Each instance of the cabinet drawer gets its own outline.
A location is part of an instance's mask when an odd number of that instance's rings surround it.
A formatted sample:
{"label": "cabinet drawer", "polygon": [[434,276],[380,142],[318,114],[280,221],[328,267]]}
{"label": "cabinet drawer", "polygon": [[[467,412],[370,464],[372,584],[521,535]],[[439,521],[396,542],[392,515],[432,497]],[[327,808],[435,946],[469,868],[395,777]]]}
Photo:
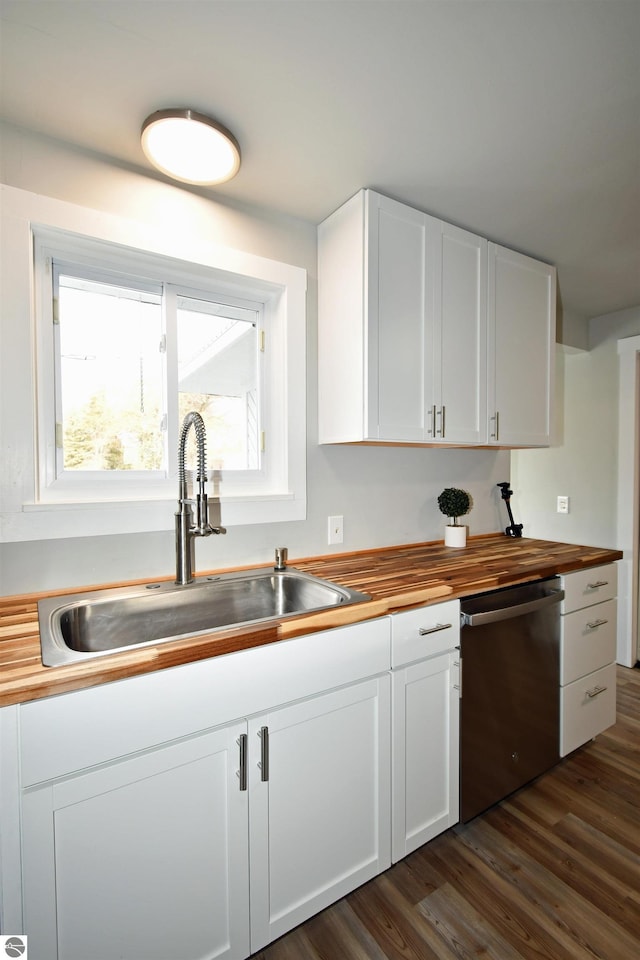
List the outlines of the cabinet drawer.
{"label": "cabinet drawer", "polygon": [[460,609],[458,600],[453,600],[391,615],[392,649],[391,653],[392,667],[397,667],[407,663],[439,654],[460,645]]}
{"label": "cabinet drawer", "polygon": [[565,614],[575,610],[613,598],[617,595],[617,564],[608,564],[568,574],[561,577],[562,587],[565,592],[565,597],[561,604],[561,613]]}
{"label": "cabinet drawer", "polygon": [[562,631],[560,665],[561,684],[565,685],[614,661],[616,656],[616,631],[617,601],[613,599],[568,614],[561,619]]}
{"label": "cabinet drawer", "polygon": [[573,682],[560,690],[560,715],[561,719],[560,740],[560,753],[563,757],[616,722],[616,665],[612,663],[607,666]]}

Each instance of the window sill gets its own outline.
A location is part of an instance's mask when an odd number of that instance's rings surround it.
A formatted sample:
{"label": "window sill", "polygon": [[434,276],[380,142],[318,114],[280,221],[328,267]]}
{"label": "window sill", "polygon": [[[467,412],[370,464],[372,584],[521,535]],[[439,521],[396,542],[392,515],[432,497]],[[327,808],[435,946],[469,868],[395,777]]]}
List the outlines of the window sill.
{"label": "window sill", "polygon": [[[78,501],[64,501],[48,503],[23,503],[21,512],[0,514],[1,540],[5,542],[141,533],[147,533],[173,530],[177,502],[175,498],[157,500],[102,501],[98,502]],[[306,516],[306,498],[297,498],[293,493],[284,494],[227,498],[220,500],[210,499],[211,521],[229,527],[244,525],[304,520]]]}

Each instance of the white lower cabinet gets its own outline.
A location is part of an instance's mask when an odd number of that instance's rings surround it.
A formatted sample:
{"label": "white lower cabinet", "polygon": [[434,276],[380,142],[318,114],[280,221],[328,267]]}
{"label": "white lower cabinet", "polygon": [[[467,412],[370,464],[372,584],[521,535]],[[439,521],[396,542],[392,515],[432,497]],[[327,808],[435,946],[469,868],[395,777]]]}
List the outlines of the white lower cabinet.
{"label": "white lower cabinet", "polygon": [[254,952],[390,866],[390,807],[389,676],[385,676],[279,710],[249,723],[249,737],[254,743],[268,737],[268,779],[263,780],[265,761],[252,767],[250,781],[251,915],[251,947]]}
{"label": "white lower cabinet", "polygon": [[392,860],[396,862],[457,822],[459,818],[459,604],[457,600],[392,615],[392,823]]}
{"label": "white lower cabinet", "polygon": [[[28,935],[30,960],[241,960],[391,865],[389,622],[385,619],[347,627],[180,668],[26,705],[21,709],[23,930]],[[240,708],[253,704],[263,708],[238,720],[185,734],[185,729],[208,713],[215,722],[234,700]],[[95,764],[78,769],[79,757],[86,763],[91,732],[96,739]],[[331,683],[334,688],[295,701],[295,690],[308,692]],[[176,739],[152,743],[155,728]],[[130,746],[127,756],[113,756],[119,745]],[[378,674],[359,679],[360,670]]]}
{"label": "white lower cabinet", "polygon": [[562,586],[566,594],[561,606],[560,689],[560,755],[565,756],[613,724],[616,718],[616,696],[617,568],[614,563],[603,566],[567,574],[562,577]]}
{"label": "white lower cabinet", "polygon": [[247,795],[238,789],[238,738],[244,727],[238,724],[28,791],[23,798],[23,837],[24,913],[30,956],[38,960],[113,960],[117,957],[135,960],[194,960],[202,958],[240,958],[249,954]]}

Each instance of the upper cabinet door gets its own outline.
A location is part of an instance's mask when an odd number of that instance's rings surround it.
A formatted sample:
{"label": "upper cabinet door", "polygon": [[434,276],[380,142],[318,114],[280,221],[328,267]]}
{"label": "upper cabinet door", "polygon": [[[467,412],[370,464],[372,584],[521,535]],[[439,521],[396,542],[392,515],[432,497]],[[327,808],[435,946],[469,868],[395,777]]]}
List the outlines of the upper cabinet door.
{"label": "upper cabinet door", "polygon": [[435,310],[434,324],[435,440],[458,444],[484,443],[486,436],[486,378],[487,240],[443,222],[441,224],[437,282],[434,286]]}
{"label": "upper cabinet door", "polygon": [[489,244],[488,324],[488,390],[489,442],[503,446],[544,446],[550,444],[555,335],[556,275],[553,267],[497,245]]}
{"label": "upper cabinet door", "polygon": [[426,323],[429,301],[433,297],[434,255],[437,221],[407,206],[367,190],[366,197],[368,263],[367,283],[368,345],[367,376],[368,380],[366,420],[370,437],[395,441],[425,442],[427,409],[433,390],[431,379],[433,346]]}
{"label": "upper cabinet door", "polygon": [[427,328],[427,313],[433,314],[433,282],[439,222],[405,205],[368,190],[362,190],[326,219],[318,228],[319,317],[318,330],[319,437],[321,443],[370,441],[425,442],[425,423],[433,389],[431,378],[433,372],[431,333]]}

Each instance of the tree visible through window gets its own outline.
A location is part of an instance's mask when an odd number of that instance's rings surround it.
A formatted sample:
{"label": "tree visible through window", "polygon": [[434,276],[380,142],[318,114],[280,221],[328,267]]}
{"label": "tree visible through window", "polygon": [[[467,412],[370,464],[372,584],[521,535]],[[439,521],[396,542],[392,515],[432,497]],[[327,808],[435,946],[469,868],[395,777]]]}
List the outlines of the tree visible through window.
{"label": "tree visible through window", "polygon": [[163,410],[163,369],[160,350],[162,335],[161,295],[59,274],[58,278],[59,378],[59,421],[62,425],[62,465],[64,470],[160,470],[163,466],[163,437],[161,429]]}

